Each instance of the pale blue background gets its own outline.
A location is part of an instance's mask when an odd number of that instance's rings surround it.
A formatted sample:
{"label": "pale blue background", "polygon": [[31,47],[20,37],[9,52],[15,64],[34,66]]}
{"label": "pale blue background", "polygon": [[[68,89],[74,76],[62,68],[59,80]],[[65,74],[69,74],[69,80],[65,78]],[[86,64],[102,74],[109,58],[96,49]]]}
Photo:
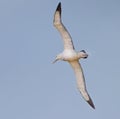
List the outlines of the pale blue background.
{"label": "pale blue background", "polygon": [[53,15],[59,1],[57,0],[0,0],[0,119],[119,119],[120,117],[120,1],[118,0],[61,0],[63,11],[62,17],[64,23],[71,33],[76,50],[80,50],[85,49],[89,54],[88,59],[81,61],[86,79],[87,88],[90,95],[93,100],[97,110],[94,110],[83,100],[76,87],[76,80],[73,71],[67,62],[59,62],[53,65],[52,62],[57,54],[62,51],[63,47],[62,41],[60,36],[56,29],[53,26]]}

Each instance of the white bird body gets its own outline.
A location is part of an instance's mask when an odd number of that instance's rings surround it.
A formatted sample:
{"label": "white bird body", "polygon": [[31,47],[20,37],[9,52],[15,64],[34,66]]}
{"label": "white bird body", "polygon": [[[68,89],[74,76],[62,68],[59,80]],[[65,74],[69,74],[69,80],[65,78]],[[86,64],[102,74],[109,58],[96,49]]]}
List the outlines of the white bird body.
{"label": "white bird body", "polygon": [[67,50],[67,49],[63,51],[61,55],[62,55],[64,61],[73,61],[78,59],[78,54],[73,50]]}
{"label": "white bird body", "polygon": [[59,3],[55,12],[54,17],[54,25],[60,33],[63,39],[64,48],[63,52],[57,55],[55,61],[52,63],[54,63],[58,60],[68,61],[72,67],[76,76],[77,82],[77,86],[84,99],[89,103],[91,107],[95,108],[95,107],[87,91],[85,83],[85,80],[82,68],[79,62],[79,59],[83,58],[87,58],[88,56],[88,54],[83,50],[79,52],[76,52],[73,44],[72,39],[69,33],[63,24],[61,20],[61,3]]}

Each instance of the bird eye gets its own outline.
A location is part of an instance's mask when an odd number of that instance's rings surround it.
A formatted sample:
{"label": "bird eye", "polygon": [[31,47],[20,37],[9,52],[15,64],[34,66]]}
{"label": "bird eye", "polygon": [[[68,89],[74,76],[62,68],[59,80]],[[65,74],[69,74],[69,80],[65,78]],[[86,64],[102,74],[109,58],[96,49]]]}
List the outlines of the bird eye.
{"label": "bird eye", "polygon": [[86,53],[85,50],[81,50],[80,52]]}

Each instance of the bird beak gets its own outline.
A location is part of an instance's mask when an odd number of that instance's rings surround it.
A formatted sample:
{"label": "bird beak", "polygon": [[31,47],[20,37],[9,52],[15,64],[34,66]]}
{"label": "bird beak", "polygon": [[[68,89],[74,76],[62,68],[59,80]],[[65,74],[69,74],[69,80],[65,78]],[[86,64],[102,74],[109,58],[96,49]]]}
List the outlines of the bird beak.
{"label": "bird beak", "polygon": [[57,60],[58,62],[58,59],[55,59],[52,63],[54,64]]}

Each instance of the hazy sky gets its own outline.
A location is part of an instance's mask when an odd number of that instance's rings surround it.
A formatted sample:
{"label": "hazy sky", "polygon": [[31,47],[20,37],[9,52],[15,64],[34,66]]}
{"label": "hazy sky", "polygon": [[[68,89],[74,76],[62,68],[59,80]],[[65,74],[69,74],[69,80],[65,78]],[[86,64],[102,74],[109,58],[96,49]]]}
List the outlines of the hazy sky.
{"label": "hazy sky", "polygon": [[57,4],[61,1],[55,0],[0,0],[0,119],[116,119],[120,118],[120,47],[120,1],[118,0],[61,0],[62,6],[62,18],[65,25],[72,36],[75,47],[78,51],[83,49],[87,51],[90,56],[86,59],[80,61],[84,71],[88,91],[95,105],[96,109],[94,110],[87,104],[81,96],[76,87],[76,80],[73,71],[67,62],[59,62],[55,64],[50,63],[55,59],[55,56],[63,50],[63,46],[61,38],[58,32],[53,26],[53,17]]}

